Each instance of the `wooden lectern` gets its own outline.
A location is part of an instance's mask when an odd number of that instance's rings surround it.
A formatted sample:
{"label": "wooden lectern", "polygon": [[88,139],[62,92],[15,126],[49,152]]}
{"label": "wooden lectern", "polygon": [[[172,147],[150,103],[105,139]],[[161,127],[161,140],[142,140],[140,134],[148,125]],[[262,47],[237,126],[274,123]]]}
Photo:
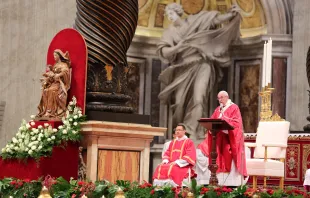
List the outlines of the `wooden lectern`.
{"label": "wooden lectern", "polygon": [[217,163],[216,165],[216,160],[218,155],[216,149],[216,135],[219,131],[224,130],[230,130],[234,129],[234,127],[228,124],[225,120],[219,119],[201,118],[198,122],[208,130],[210,130],[212,135],[212,149],[211,154],[210,152],[212,162],[208,167],[211,172],[211,176],[209,182],[210,185],[217,186],[218,184],[218,180],[216,174],[218,167]]}

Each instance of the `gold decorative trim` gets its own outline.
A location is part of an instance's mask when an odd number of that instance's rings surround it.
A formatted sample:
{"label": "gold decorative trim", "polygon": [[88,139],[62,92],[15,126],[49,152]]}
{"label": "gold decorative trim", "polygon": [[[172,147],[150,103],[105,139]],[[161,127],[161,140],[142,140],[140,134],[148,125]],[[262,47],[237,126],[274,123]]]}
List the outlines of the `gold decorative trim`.
{"label": "gold decorative trim", "polygon": [[107,73],[106,76],[108,81],[112,81],[112,74],[113,66],[109,65],[107,65],[106,64],[105,69]]}
{"label": "gold decorative trim", "polygon": [[285,121],[285,119],[282,119],[277,113],[273,115],[270,119],[270,121]]}
{"label": "gold decorative trim", "polygon": [[[290,144],[290,142],[288,145],[285,162],[285,181],[300,181],[300,149],[300,144],[294,143]],[[286,172],[290,170],[293,172],[294,168],[297,175],[296,178],[286,178],[287,174],[291,174]],[[295,154],[297,155],[297,161],[295,161],[295,157],[294,159]],[[295,153],[294,154],[294,149],[297,149],[297,153]]]}
{"label": "gold decorative trim", "polygon": [[310,140],[310,136],[289,136],[288,140],[295,140],[293,141],[297,140],[304,141],[309,141]]}
{"label": "gold decorative trim", "polygon": [[182,159],[184,148],[185,145],[188,139],[185,139],[182,145],[181,149],[181,153],[179,159]]}
{"label": "gold decorative trim", "polygon": [[[288,138],[289,141],[308,141],[310,140],[310,136],[305,136],[297,135],[295,136],[294,134],[290,134],[290,136]],[[256,134],[254,135],[248,136],[246,134],[244,139],[246,140],[250,140],[248,141],[252,140],[256,140]]]}

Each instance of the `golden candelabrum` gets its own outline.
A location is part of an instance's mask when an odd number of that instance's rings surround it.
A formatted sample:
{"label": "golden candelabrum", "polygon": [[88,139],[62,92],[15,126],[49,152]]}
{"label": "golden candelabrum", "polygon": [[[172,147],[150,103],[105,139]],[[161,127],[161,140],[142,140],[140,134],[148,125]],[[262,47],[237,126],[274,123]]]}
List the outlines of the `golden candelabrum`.
{"label": "golden candelabrum", "polygon": [[277,113],[273,115],[271,101],[271,97],[272,93],[275,89],[271,87],[271,85],[269,82],[268,85],[262,88],[261,92],[259,94],[261,97],[261,102],[260,121],[284,121]]}
{"label": "golden candelabrum", "polygon": [[45,187],[47,186],[43,186],[39,196],[38,198],[52,198],[47,188]]}

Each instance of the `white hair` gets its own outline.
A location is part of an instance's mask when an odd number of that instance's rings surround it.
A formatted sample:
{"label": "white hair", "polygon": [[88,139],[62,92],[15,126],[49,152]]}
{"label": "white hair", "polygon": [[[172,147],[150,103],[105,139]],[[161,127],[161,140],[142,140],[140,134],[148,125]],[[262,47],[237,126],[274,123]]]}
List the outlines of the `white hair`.
{"label": "white hair", "polygon": [[184,12],[183,8],[180,4],[174,3],[170,3],[172,4],[168,4],[165,8],[165,13],[169,12],[168,11],[168,10],[172,10],[177,13],[180,17],[182,16]]}
{"label": "white hair", "polygon": [[221,95],[229,97],[229,94],[225,91],[223,90],[219,92],[218,95]]}

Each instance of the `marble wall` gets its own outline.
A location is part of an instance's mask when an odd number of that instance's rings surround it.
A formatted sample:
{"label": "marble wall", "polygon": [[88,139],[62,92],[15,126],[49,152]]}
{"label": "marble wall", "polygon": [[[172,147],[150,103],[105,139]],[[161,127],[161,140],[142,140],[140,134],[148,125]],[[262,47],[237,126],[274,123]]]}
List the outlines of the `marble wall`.
{"label": "marble wall", "polygon": [[287,81],[287,58],[279,57],[274,57],[273,59],[273,63],[272,82],[273,86],[271,87],[275,88],[275,89],[272,95],[272,107],[273,113],[277,113],[280,117],[285,119],[286,117],[286,101],[287,85],[286,87]]}
{"label": "marble wall", "polygon": [[236,81],[235,92],[239,93],[236,97],[235,101],[239,106],[242,116],[243,122],[244,132],[249,133],[255,133],[258,125],[259,97],[258,95],[260,87],[260,64],[257,63],[260,61],[237,61],[236,64],[236,74],[235,83]]}
{"label": "marble wall", "polygon": [[0,46],[1,50],[0,57],[0,101],[6,102],[3,124],[2,129],[0,129],[0,147],[2,148],[6,143],[17,131],[23,118],[30,119],[29,115],[37,113],[36,108],[39,102],[41,92],[40,87],[39,79],[45,68],[46,60],[46,55],[49,43],[55,34],[62,29],[71,27],[74,23],[76,9],[75,4],[75,0],[68,0],[64,1],[60,0],[47,1],[23,0],[0,0]]}

